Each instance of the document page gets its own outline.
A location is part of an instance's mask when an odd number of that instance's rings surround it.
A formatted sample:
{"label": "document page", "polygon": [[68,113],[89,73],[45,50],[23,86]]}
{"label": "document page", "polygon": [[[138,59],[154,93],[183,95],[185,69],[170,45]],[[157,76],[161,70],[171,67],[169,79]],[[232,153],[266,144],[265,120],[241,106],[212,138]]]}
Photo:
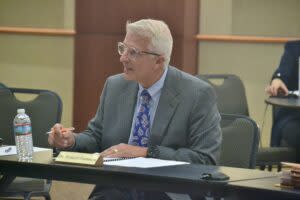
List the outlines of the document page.
{"label": "document page", "polygon": [[[16,150],[16,146],[15,145],[12,145],[8,146],[4,146],[0,147],[0,156],[4,156],[13,155],[17,154]],[[33,147],[33,151],[35,152],[49,150],[48,148]]]}
{"label": "document page", "polygon": [[134,158],[122,159],[123,158],[117,159],[112,159],[114,160],[104,158],[104,165],[116,166],[129,167],[146,168],[159,167],[176,165],[191,164],[187,162],[168,160],[164,160],[152,158],[136,157],[138,158]]}

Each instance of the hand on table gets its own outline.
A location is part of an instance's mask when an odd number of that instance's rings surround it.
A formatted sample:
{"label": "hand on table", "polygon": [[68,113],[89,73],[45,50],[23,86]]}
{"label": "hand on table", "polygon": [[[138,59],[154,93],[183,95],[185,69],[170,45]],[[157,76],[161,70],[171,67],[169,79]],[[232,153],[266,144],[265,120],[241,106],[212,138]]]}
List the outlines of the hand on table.
{"label": "hand on table", "polygon": [[127,144],[121,143],[120,144],[112,146],[100,153],[104,157],[146,157],[147,153],[147,148],[145,147],[135,146]]}
{"label": "hand on table", "polygon": [[270,85],[266,87],[265,91],[271,96],[273,96],[284,95],[284,96],[288,95],[288,90],[286,86],[282,80],[277,78],[273,79]]}

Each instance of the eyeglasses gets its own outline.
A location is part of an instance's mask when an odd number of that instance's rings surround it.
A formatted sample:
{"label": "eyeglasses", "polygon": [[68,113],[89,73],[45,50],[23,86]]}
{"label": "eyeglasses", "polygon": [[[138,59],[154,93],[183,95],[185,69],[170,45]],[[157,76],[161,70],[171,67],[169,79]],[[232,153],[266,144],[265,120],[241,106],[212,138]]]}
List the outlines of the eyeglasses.
{"label": "eyeglasses", "polygon": [[119,55],[122,55],[127,54],[127,57],[130,59],[134,59],[138,57],[139,55],[148,54],[158,56],[159,56],[161,55],[153,52],[143,51],[141,51],[133,47],[130,47],[125,44],[121,42],[118,42],[117,47],[118,47],[118,51]]}

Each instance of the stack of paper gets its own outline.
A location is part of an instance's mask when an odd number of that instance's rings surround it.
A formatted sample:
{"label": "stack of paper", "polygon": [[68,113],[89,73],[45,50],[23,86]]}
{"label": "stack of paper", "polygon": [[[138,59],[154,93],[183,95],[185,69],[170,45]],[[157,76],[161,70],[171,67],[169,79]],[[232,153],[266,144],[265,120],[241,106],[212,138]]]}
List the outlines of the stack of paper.
{"label": "stack of paper", "polygon": [[190,164],[187,162],[177,161],[169,160],[165,160],[150,158],[139,157],[135,158],[104,158],[104,165],[105,165],[128,167],[146,168],[159,167],[176,165]]}
{"label": "stack of paper", "polygon": [[300,164],[284,162],[282,162],[282,165],[285,166],[290,167],[290,169],[282,172],[281,177],[281,181],[280,185],[283,186],[288,186],[296,188],[300,188]]}

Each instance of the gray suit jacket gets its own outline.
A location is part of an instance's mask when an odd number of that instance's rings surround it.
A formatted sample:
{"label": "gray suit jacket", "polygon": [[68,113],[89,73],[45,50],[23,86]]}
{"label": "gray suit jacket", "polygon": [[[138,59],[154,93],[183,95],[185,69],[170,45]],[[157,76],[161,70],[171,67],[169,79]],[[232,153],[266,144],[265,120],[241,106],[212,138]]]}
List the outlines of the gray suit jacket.
{"label": "gray suit jacket", "polygon": [[[222,139],[220,127],[220,116],[217,107],[216,100],[216,96],[211,86],[199,79],[170,66],[166,78],[161,94],[151,130],[149,142],[153,145],[157,145],[158,153],[158,158],[165,159],[186,161],[194,163],[209,164],[216,164],[218,160],[220,151],[220,147]],[[133,81],[128,81],[124,79],[122,73],[108,78],[106,82],[100,98],[100,104],[94,118],[89,122],[87,130],[80,134],[76,135],[76,141],[73,150],[84,152],[99,152],[113,145],[121,143],[128,143],[132,124],[138,89],[138,84]]]}

